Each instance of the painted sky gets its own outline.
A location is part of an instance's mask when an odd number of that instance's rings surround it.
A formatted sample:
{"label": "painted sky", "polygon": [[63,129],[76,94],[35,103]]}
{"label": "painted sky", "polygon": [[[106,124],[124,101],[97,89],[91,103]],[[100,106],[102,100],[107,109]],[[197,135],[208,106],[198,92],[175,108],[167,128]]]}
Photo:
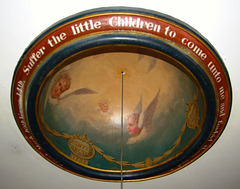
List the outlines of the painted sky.
{"label": "painted sky", "polygon": [[[87,57],[72,63],[60,70],[49,82],[47,86],[51,89],[51,87],[60,75],[64,73],[68,73],[72,79],[69,91],[73,91],[82,88],[87,88],[96,91],[96,94],[82,95],[74,95],[58,102],[54,105],[57,111],[63,113],[67,111],[69,116],[71,114],[69,121],[71,123],[71,127],[78,127],[77,122],[81,120],[86,120],[94,127],[98,129],[104,129],[108,124],[110,122],[117,127],[119,127],[120,121],[122,78],[121,72],[125,71],[123,82],[124,117],[125,117],[132,113],[142,95],[142,106],[143,112],[155,96],[160,88],[160,97],[155,114],[167,114],[178,105],[184,107],[186,94],[189,94],[189,100],[193,97],[194,82],[185,74],[180,70],[172,65],[161,60],[145,55],[141,55],[134,53],[112,53],[106,53]],[[107,100],[109,103],[109,108],[108,112],[102,112],[98,106],[98,103],[103,100]],[[48,91],[47,99],[51,99]],[[100,119],[102,123],[98,123]],[[56,116],[60,115],[57,112]]]}

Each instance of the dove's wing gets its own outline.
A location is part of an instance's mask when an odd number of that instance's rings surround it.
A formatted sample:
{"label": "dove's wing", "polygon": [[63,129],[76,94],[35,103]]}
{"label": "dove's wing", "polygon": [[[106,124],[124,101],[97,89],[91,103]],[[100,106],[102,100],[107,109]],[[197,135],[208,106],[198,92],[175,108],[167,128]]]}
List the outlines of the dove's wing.
{"label": "dove's wing", "polygon": [[140,118],[140,122],[139,124],[140,128],[146,127],[149,131],[149,132],[151,131],[152,119],[155,112],[156,108],[159,98],[160,89],[159,89],[156,95],[151,102],[147,107],[143,113],[142,118]]}
{"label": "dove's wing", "polygon": [[93,90],[86,88],[82,88],[78,89],[66,94],[67,95],[61,96],[59,100],[62,100],[70,96],[75,95],[90,94],[96,94],[97,92]]}

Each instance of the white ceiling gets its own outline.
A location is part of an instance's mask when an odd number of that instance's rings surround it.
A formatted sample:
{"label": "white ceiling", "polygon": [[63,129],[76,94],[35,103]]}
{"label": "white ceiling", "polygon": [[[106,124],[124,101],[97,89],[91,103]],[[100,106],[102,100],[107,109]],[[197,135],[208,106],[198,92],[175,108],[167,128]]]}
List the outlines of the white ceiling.
{"label": "white ceiling", "polygon": [[129,183],[124,184],[124,188],[135,188],[144,189],[148,188],[179,189],[235,189],[240,188],[240,154],[239,150],[240,140],[240,129],[239,125],[240,119],[240,112],[239,108],[240,104],[240,60],[239,51],[240,37],[239,32],[240,14],[239,9],[240,5],[240,1],[234,0],[222,1],[224,0],[203,0],[199,1],[187,0],[170,0],[166,1],[146,0],[123,0],[119,1],[105,0],[90,0],[86,1],[72,0],[63,1],[61,0],[43,0],[39,1],[21,0],[16,1],[12,0],[1,0],[0,5],[0,27],[1,49],[0,54],[1,56],[0,83],[0,189],[11,189],[15,188],[24,189],[40,189],[44,188],[48,189],[83,188],[100,188],[108,189],[120,188],[120,184],[96,181],[83,178],[73,175],[58,168],[51,164],[40,156],[30,147],[21,134],[14,120],[11,109],[10,100],[10,91],[12,75],[19,58],[25,49],[33,39],[45,29],[57,21],[68,16],[83,10],[99,7],[108,6],[125,6],[140,7],[154,10],[171,15],[187,23],[196,29],[212,43],[224,60],[229,72],[231,79],[233,91],[233,99],[232,112],[227,127],[218,141],[206,154],[187,167],[171,175],[164,177],[148,181]]}

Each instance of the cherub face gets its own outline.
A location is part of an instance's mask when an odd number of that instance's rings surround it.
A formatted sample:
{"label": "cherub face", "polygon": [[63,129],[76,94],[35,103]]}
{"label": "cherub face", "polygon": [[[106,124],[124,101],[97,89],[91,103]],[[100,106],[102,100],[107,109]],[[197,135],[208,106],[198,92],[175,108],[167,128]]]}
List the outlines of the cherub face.
{"label": "cherub face", "polygon": [[138,126],[138,119],[136,119],[133,117],[129,117],[128,120],[128,124],[127,129],[129,133],[132,137],[135,137],[139,135],[141,131],[141,130]]}
{"label": "cherub face", "polygon": [[55,84],[52,89],[52,90],[51,94],[52,98],[57,98],[64,92],[70,88],[70,77],[65,75],[63,75]]}
{"label": "cherub face", "polygon": [[106,99],[102,100],[98,103],[98,105],[99,107],[102,112],[108,112],[109,108],[109,101]]}

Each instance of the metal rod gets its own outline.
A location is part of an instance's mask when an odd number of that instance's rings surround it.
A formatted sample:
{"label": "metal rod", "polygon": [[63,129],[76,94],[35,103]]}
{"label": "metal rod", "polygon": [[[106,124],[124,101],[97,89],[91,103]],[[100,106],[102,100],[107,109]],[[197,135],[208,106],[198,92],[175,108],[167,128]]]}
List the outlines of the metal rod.
{"label": "metal rod", "polygon": [[125,72],[122,71],[121,73],[122,77],[122,84],[121,88],[122,86],[121,93],[121,189],[123,189],[123,77],[125,73]]}

